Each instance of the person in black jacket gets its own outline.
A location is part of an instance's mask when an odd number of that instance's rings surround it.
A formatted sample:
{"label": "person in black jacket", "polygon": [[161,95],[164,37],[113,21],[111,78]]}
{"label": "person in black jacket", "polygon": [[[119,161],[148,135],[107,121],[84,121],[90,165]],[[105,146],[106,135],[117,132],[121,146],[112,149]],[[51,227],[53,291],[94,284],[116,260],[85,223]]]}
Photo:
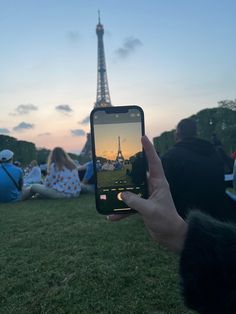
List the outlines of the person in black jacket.
{"label": "person in black jacket", "polygon": [[217,136],[216,133],[213,133],[212,136],[212,144],[213,144],[215,149],[223,163],[224,167],[224,173],[227,174],[231,174],[233,171],[234,159],[226,153],[226,152],[223,145]]}
{"label": "person in black jacket", "polygon": [[[142,141],[149,165],[149,199],[143,199],[139,196],[130,192],[122,192],[122,200],[130,207],[136,210],[141,216],[149,232],[154,240],[168,248],[174,252],[180,253],[180,269],[182,292],[187,306],[201,314],[232,314],[236,312],[236,225],[230,223],[218,221],[208,215],[204,214],[199,211],[191,211],[186,221],[177,212],[170,192],[169,185],[165,177],[161,162],[151,142],[144,136]],[[111,215],[107,217],[109,221],[119,221],[128,215]]]}
{"label": "person in black jacket", "polygon": [[176,207],[179,214],[180,214],[184,219],[192,208],[197,208],[209,213],[216,218],[222,218],[224,214],[222,210],[225,200],[224,165],[215,150],[213,145],[208,141],[198,138],[197,137],[197,126],[195,120],[188,118],[180,121],[177,126],[176,133],[176,143],[162,158],[162,162],[165,174],[170,187],[171,193]]}

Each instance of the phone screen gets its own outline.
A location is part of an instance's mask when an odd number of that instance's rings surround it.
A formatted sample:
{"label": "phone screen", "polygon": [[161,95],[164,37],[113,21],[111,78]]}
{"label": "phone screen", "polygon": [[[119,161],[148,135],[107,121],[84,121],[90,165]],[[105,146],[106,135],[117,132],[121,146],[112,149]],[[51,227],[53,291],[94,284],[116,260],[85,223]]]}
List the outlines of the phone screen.
{"label": "phone screen", "polygon": [[121,193],[124,191],[130,191],[139,195],[144,198],[147,192],[145,159],[141,143],[141,137],[144,132],[144,119],[142,109],[137,106],[130,107],[112,107],[108,109],[99,109],[94,111],[91,117],[92,127],[92,134],[94,157],[94,162],[96,177],[96,202],[97,210],[103,214],[127,212],[133,211],[121,200]]}

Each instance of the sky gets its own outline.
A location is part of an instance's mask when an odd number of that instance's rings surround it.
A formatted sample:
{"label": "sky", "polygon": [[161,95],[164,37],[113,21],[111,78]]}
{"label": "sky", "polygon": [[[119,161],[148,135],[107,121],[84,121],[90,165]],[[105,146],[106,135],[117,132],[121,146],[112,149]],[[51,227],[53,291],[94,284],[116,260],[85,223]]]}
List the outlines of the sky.
{"label": "sky", "polygon": [[124,128],[124,124],[116,124],[105,124],[104,125],[100,124],[94,126],[95,140],[95,146],[96,154],[97,158],[102,157],[111,160],[116,160],[118,151],[118,137],[120,137],[120,146],[122,154],[124,159],[128,159],[133,156],[138,152],[142,151],[142,148],[140,140],[142,132],[141,131],[141,123],[126,123]]}
{"label": "sky", "polygon": [[89,130],[88,117],[96,100],[97,68],[97,39],[95,31],[98,20],[98,8],[101,13],[101,22],[105,28],[104,40],[107,71],[111,100],[113,105],[137,104],[143,108],[145,114],[146,132],[150,138],[160,135],[163,131],[174,129],[179,120],[194,114],[203,109],[216,107],[219,100],[236,98],[236,60],[235,56],[236,46],[236,0],[164,0],[99,0],[0,0],[0,133],[33,142],[39,147],[52,148],[59,145],[69,152],[80,153],[86,140],[86,134]]}

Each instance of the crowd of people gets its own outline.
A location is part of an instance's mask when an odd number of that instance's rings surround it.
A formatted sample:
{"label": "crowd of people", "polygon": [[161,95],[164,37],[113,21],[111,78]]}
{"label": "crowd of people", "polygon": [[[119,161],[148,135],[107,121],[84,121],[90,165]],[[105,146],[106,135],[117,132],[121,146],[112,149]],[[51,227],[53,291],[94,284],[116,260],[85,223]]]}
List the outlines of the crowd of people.
{"label": "crowd of people", "polygon": [[56,199],[59,198],[65,198],[78,197],[81,192],[92,192],[94,189],[94,183],[89,181],[93,175],[93,169],[92,160],[84,165],[85,173],[81,182],[79,173],[80,169],[64,150],[60,147],[55,147],[51,152],[48,159],[48,165],[45,177],[43,176],[40,168],[38,165],[36,160],[33,160],[24,172],[20,167],[13,164],[13,160],[14,154],[11,150],[5,149],[0,152],[0,203],[22,201],[33,197],[50,198]]}
{"label": "crowd of people", "polygon": [[[144,135],[142,142],[148,161],[148,167],[149,199],[143,199],[139,196],[130,192],[122,192],[122,199],[128,206],[136,210],[141,216],[152,237],[159,243],[180,254],[180,273],[182,280],[182,288],[187,306],[203,314],[227,314],[236,313],[236,287],[235,283],[236,277],[235,267],[236,261],[236,202],[229,198],[225,192],[225,183],[224,178],[226,166],[222,153],[217,151],[216,144],[197,137],[197,124],[193,119],[184,119],[179,122],[176,131],[176,144],[160,159],[150,141]],[[23,171],[18,167],[13,165],[13,152],[6,149],[0,152],[0,202],[8,202],[24,200],[35,195],[51,198],[63,198],[78,197],[81,192],[94,192],[93,169],[92,161],[79,167],[72,161],[62,148],[57,147],[50,153],[46,177],[43,181],[36,161],[32,162],[27,175],[23,178]],[[109,221],[117,221],[123,219],[128,215],[111,215],[107,217]],[[231,172],[233,171],[234,160],[230,161],[227,157],[227,167],[232,167]]]}

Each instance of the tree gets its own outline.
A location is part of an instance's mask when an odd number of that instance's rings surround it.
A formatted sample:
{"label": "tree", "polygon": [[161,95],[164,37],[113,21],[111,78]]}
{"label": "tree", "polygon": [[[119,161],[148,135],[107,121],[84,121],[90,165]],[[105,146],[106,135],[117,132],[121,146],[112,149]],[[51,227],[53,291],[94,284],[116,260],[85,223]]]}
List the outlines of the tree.
{"label": "tree", "polygon": [[169,148],[173,146],[175,142],[174,137],[174,130],[170,131],[167,131],[162,133],[159,137],[155,137],[153,140],[156,151],[161,155],[165,153]]}
{"label": "tree", "polygon": [[233,110],[236,110],[236,99],[232,100],[223,100],[218,102],[219,107],[226,108]]}
{"label": "tree", "polygon": [[42,164],[47,163],[49,154],[50,154],[50,150],[45,148],[38,148],[37,151],[37,160],[38,164]]}
{"label": "tree", "polygon": [[[196,114],[189,117],[197,120],[198,132],[198,136],[204,139],[211,141],[214,132],[222,143],[227,153],[229,154],[236,149],[236,110],[231,108],[236,104],[236,100],[229,103],[230,104],[225,104],[215,108],[209,108],[202,110]],[[174,142],[174,131],[163,132],[159,137],[154,137],[154,145],[156,149],[161,155],[165,153],[169,148],[173,146]]]}
{"label": "tree", "polygon": [[36,159],[36,149],[35,144],[30,142],[24,141],[18,141],[16,138],[5,135],[0,135],[0,150],[7,149],[12,150],[14,153],[14,159],[19,161],[24,165],[29,163],[34,159]]}

